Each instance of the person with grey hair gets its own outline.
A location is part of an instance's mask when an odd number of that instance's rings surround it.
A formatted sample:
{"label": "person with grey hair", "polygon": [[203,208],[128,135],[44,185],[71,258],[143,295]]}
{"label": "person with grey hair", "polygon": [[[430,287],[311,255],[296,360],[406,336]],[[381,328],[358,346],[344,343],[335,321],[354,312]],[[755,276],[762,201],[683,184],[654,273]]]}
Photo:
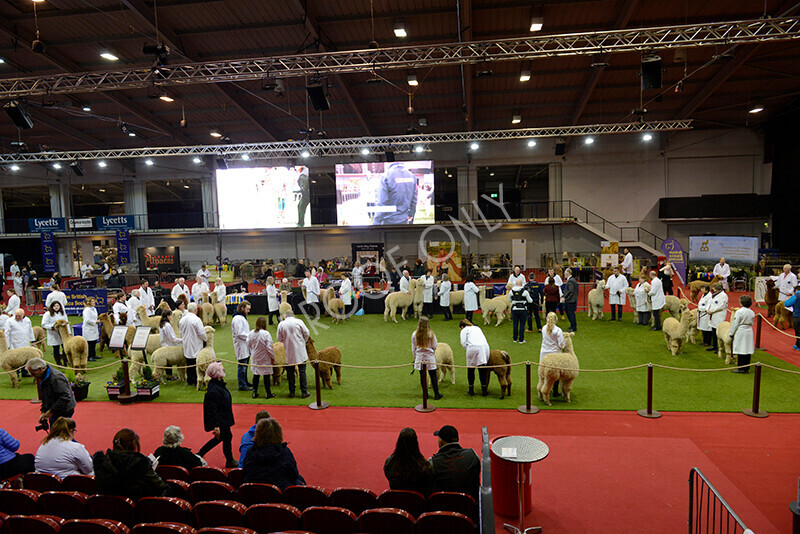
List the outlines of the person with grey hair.
{"label": "person with grey hair", "polygon": [[140,296],[140,292],[137,288],[131,291],[130,297],[127,301],[127,324],[130,326],[141,326],[142,323],[136,312],[139,306],[143,306]]}
{"label": "person with grey hair", "polygon": [[185,277],[181,277],[176,280],[176,283],[172,289],[171,294],[172,301],[177,305],[178,301],[179,295],[185,295],[187,302],[190,298],[191,294],[189,288],[185,283]]}
{"label": "person with grey hair", "polygon": [[206,371],[206,375],[210,378],[203,402],[204,426],[205,431],[212,432],[213,436],[198,452],[199,456],[203,457],[212,449],[222,443],[227,468],[232,468],[238,467],[238,462],[232,456],[232,437],[231,428],[235,423],[232,408],[232,398],[224,382],[225,370],[221,362],[211,362]]}
{"label": "person with grey hair", "polygon": [[196,364],[197,355],[202,348],[207,340],[202,320],[199,316],[199,310],[196,302],[193,302],[188,305],[186,314],[185,312],[179,321],[179,329],[182,341],[185,359],[187,360],[187,384],[194,387],[197,383]]}
{"label": "person with grey hair", "polygon": [[450,307],[450,293],[452,288],[452,284],[449,280],[449,276],[446,272],[441,275],[441,282],[438,287],[437,291],[437,295],[439,299],[439,305],[444,315],[444,321],[448,321],[452,320],[452,315]]}
{"label": "person with grey hair", "polygon": [[42,358],[32,358],[26,364],[26,369],[38,382],[41,395],[40,416],[38,420],[41,426],[46,421],[48,425],[41,427],[46,430],[60,417],[71,418],[74,413],[76,402],[70,383],[64,374],[58,370],[51,367]]}
{"label": "person with grey hair", "polygon": [[[287,311],[284,320],[279,323],[277,330],[277,340],[284,344],[287,365],[296,366],[298,370],[301,394],[302,399],[310,396],[307,389],[306,362],[308,358],[306,344],[310,336],[308,328],[301,320],[297,319],[291,311]],[[295,396],[295,378],[294,367],[287,367],[287,375],[290,399]]]}
{"label": "person with grey hair", "polygon": [[195,467],[203,466],[207,464],[205,460],[199,456],[195,454],[188,448],[180,446],[184,439],[180,426],[170,425],[164,431],[163,436],[162,445],[155,450],[153,455],[158,461],[159,465],[181,466],[191,471]]}
{"label": "person with grey hair", "polygon": [[17,309],[13,317],[8,319],[5,323],[4,330],[8,350],[12,349],[30,346],[31,342],[35,341],[35,335],[33,331],[31,322],[22,309]]}

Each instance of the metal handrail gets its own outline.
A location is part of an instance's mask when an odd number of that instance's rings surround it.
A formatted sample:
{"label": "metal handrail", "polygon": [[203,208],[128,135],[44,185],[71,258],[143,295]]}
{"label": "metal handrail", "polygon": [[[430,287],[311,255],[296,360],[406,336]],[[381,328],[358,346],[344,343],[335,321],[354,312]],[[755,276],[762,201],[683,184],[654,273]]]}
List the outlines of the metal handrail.
{"label": "metal handrail", "polygon": [[[689,498],[688,533],[692,534],[697,532],[738,534],[740,532],[744,533],[748,528],[730,506],[697,467],[692,467],[689,474]],[[699,481],[704,484],[697,488]],[[715,500],[712,503],[712,496]]]}

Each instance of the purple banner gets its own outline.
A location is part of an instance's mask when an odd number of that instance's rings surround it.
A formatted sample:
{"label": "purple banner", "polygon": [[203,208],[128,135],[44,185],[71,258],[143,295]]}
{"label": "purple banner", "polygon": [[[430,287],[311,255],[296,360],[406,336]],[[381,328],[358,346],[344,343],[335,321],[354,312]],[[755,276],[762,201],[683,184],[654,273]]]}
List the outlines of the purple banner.
{"label": "purple banner", "polygon": [[686,284],[686,275],[687,267],[686,254],[683,250],[681,245],[677,240],[670,238],[663,241],[661,249],[665,256],[666,260],[670,262],[675,272],[680,278],[682,283]]}

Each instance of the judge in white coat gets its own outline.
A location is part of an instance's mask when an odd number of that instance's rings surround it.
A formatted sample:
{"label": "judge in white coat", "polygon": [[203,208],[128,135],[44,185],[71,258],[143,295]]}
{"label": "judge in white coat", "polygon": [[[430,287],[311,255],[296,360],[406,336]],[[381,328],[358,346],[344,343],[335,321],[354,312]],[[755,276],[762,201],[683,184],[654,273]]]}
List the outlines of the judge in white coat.
{"label": "judge in white coat", "polygon": [[618,267],[615,266],[612,271],[612,275],[606,281],[606,288],[609,294],[609,301],[611,308],[612,320],[622,321],[622,309],[626,301],[626,295],[625,290],[628,286],[628,281],[626,277],[621,275]]}
{"label": "judge in white coat", "polygon": [[204,282],[202,278],[198,276],[195,283],[191,289],[192,297],[193,301],[199,304],[202,304],[203,298],[203,294],[209,292],[210,290],[207,282]]}
{"label": "judge in white coat", "polygon": [[98,316],[95,306],[96,301],[94,297],[89,297],[85,299],[82,315],[83,320],[82,335],[88,343],[89,352],[88,355],[88,361],[95,361],[99,359],[96,354],[96,344],[99,339],[99,331],[97,322]]}
{"label": "judge in white coat", "polygon": [[402,276],[399,282],[399,291],[405,293],[410,293],[410,279],[408,270],[402,270]]}
{"label": "judge in white coat", "polygon": [[658,277],[656,271],[650,271],[650,285],[651,289],[648,293],[651,299],[651,305],[654,321],[654,326],[649,330],[656,331],[661,331],[661,311],[664,307],[666,303],[661,280]]}
{"label": "judge in white coat", "polygon": [[798,283],[798,277],[791,271],[792,267],[790,263],[783,266],[783,271],[779,276],[775,277],[776,276],[770,277],[776,282],[775,286],[779,293],[779,301],[784,301],[793,295]]}
{"label": "judge in white coat", "polygon": [[55,323],[59,320],[69,321],[59,301],[53,301],[42,317],[41,326],[46,332],[46,341],[48,346],[52,347],[55,363],[62,365],[69,365],[65,354],[61,354],[61,350],[63,342],[60,334],[55,328]]}
{"label": "judge in white coat", "polygon": [[[293,312],[287,310],[285,318],[279,324],[277,330],[277,339],[285,345],[286,365],[297,366],[299,373],[300,390],[302,399],[310,396],[307,389],[306,362],[308,358],[306,343],[310,336],[309,330],[302,321],[294,317]],[[290,398],[295,396],[295,369],[289,366],[287,373]]]}
{"label": "judge in white coat", "polygon": [[213,291],[216,293],[217,303],[226,304],[226,296],[227,292],[226,287],[223,282],[221,278],[217,278],[215,281]]}
{"label": "judge in white coat", "polygon": [[423,300],[423,307],[422,314],[429,318],[433,317],[433,297],[435,280],[432,274],[432,270],[427,268],[424,275],[419,278],[423,288],[422,294]]}
{"label": "judge in white coat", "polygon": [[730,275],[730,266],[726,262],[724,257],[719,259],[719,263],[714,266],[713,272],[714,276],[718,276],[722,277],[722,286],[725,291],[729,290],[728,289],[728,278]]}
{"label": "judge in white coat", "polygon": [[[540,361],[545,355],[555,353],[563,352],[565,345],[563,330],[557,326],[558,317],[555,312],[549,312],[546,317],[546,325],[542,332],[542,342],[540,350]],[[555,381],[551,394],[554,398],[560,396],[558,389],[559,381]]]}
{"label": "judge in white coat", "polygon": [[142,323],[137,313],[138,308],[143,305],[140,297],[140,293],[138,289],[134,289],[131,293],[131,297],[127,300],[127,324],[130,326],[141,326]]}
{"label": "judge in white coat", "polygon": [[250,330],[249,323],[247,319],[251,306],[250,302],[243,300],[237,307],[237,312],[232,321],[231,326],[235,356],[238,363],[237,375],[238,381],[238,387],[240,391],[252,391],[252,386],[248,382],[247,377],[247,373],[250,354],[247,341]]}
{"label": "judge in white coat", "polygon": [[750,308],[752,304],[752,300],[750,296],[746,295],[742,295],[739,300],[742,307],[736,311],[731,321],[730,336],[732,339],[732,352],[737,358],[737,368],[732,370],[732,372],[745,374],[749,372],[749,367],[744,367],[749,365],[755,349],[753,331],[753,325],[755,321],[755,314]]}
{"label": "judge in white coat", "polygon": [[199,312],[197,303],[193,302],[188,305],[187,312],[183,314],[179,323],[179,327],[184,353],[187,363],[187,385],[197,385],[196,361],[198,352],[202,349],[207,338],[204,328],[202,320],[198,315]]}
{"label": "judge in white coat", "polygon": [[339,297],[345,305],[345,314],[349,316],[352,309],[352,285],[346,273],[341,274],[342,281],[339,288]]}
{"label": "judge in white coat", "polygon": [[698,330],[702,331],[703,345],[706,346],[711,346],[713,342],[712,338],[711,317],[708,312],[708,308],[712,300],[713,296],[708,285],[701,286],[702,295],[698,303],[698,322],[697,320]]}
{"label": "judge in white coat", "polygon": [[248,334],[247,341],[247,346],[252,357],[253,387],[252,397],[257,399],[260,378],[264,376],[264,383],[267,399],[273,398],[277,395],[271,392],[270,378],[273,372],[279,372],[282,370],[273,368],[275,357],[272,339],[270,334],[267,330],[267,324],[266,317],[262,316],[256,320],[256,328]]}
{"label": "judge in white coat", "polygon": [[20,308],[20,299],[15,289],[9,289],[7,292],[8,297],[8,301],[4,313],[10,317],[14,315],[16,311]]}
{"label": "judge in white coat", "polygon": [[35,341],[35,337],[30,319],[27,317],[22,309],[18,309],[12,318],[7,319],[5,323],[4,330],[8,350],[30,346],[31,343]]}
{"label": "judge in white coat", "polygon": [[361,266],[359,261],[356,261],[352,270],[353,286],[358,290],[362,289],[363,283],[363,269]]}
{"label": "judge in white coat", "polygon": [[475,368],[477,367],[479,372],[479,379],[482,391],[481,396],[488,396],[489,373],[491,371],[485,367],[488,362],[490,352],[490,348],[485,336],[479,327],[475,326],[467,319],[462,319],[459,324],[460,330],[460,341],[466,352],[466,357],[468,385],[468,395],[474,395]]}
{"label": "judge in white coat", "polygon": [[211,274],[207,268],[206,264],[202,264],[200,269],[196,273],[197,278],[201,279],[206,286],[208,285]]}
{"label": "judge in white coat", "polygon": [[47,295],[45,302],[45,308],[49,309],[52,303],[52,302],[56,301],[60,303],[63,311],[65,312],[67,305],[67,301],[66,296],[60,289],[58,285],[54,284],[51,287],[52,291]]}
{"label": "judge in white coat", "polygon": [[449,280],[449,276],[446,272],[441,275],[442,279],[438,287],[437,293],[439,300],[439,304],[444,315],[444,321],[452,320],[452,314],[450,308],[450,295],[452,288],[452,284]]}
{"label": "judge in white coat", "polygon": [[155,314],[155,301],[154,296],[152,290],[149,286],[149,282],[143,279],[140,286],[139,290],[141,305],[145,307],[145,310],[148,317]]}
{"label": "judge in white coat", "polygon": [[629,286],[632,282],[631,278],[633,273],[633,256],[629,249],[625,247],[624,251],[625,255],[622,262],[622,272],[628,281]]}
{"label": "judge in white coat", "polygon": [[273,318],[274,316],[278,322],[279,320],[279,304],[280,306],[278,289],[275,285],[275,281],[273,277],[269,276],[266,281],[265,293],[267,297],[268,315],[269,325],[273,325]]}
{"label": "judge in white coat", "polygon": [[319,303],[320,287],[318,279],[312,275],[312,271],[310,269],[305,271],[305,277],[302,282],[302,288],[306,304],[313,310],[314,317],[319,317],[320,315],[318,304]]}
{"label": "judge in white coat", "polygon": [[179,295],[183,294],[186,298],[188,303],[191,299],[191,295],[189,287],[185,283],[185,278],[181,277],[176,280],[176,283],[171,292],[171,298],[173,302],[177,305]]}
{"label": "judge in white coat", "polygon": [[465,318],[471,322],[473,316],[473,312],[477,310],[479,300],[478,296],[480,290],[474,282],[474,277],[470,274],[465,278],[464,293],[464,300]]}
{"label": "judge in white coat", "polygon": [[520,266],[515,266],[513,271],[510,275],[505,288],[510,289],[515,288],[517,280],[521,281],[523,286],[526,284],[527,280],[525,279],[525,275],[521,273],[521,269]]}
{"label": "judge in white coat", "polygon": [[706,350],[710,352],[718,352],[718,339],[716,334],[716,330],[719,325],[727,319],[728,296],[723,290],[720,283],[716,283],[711,286],[711,299],[708,305],[707,311],[710,317],[710,325],[712,329],[712,347]]}

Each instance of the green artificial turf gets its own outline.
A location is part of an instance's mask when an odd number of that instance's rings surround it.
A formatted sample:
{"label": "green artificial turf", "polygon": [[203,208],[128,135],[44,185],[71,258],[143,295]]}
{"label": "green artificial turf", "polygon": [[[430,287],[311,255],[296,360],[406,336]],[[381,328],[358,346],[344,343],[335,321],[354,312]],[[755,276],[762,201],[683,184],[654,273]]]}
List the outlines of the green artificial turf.
{"label": "green artificial turf", "polygon": [[[701,370],[723,367],[725,363],[699,345],[684,345],[685,354],[672,356],[666,347],[663,334],[632,323],[632,314],[626,314],[622,322],[590,321],[582,313],[578,319],[579,332],[574,339],[575,351],[583,369],[609,369],[651,363]],[[352,318],[343,324],[333,325],[328,317],[320,322],[326,327],[312,333],[318,350],[334,344],[342,350],[344,364],[366,366],[406,364],[411,361],[410,338],[416,324],[414,319],[385,324],[381,315],[367,315]],[[676,411],[739,411],[752,405],[753,373],[746,375],[727,372],[691,372],[656,369],[654,376],[654,409]],[[323,392],[323,400],[335,406],[413,407],[421,402],[419,374],[410,375],[410,367],[391,369],[343,369],[343,383]],[[571,403],[552,398],[553,407],[546,407],[536,396],[537,367],[532,366],[532,403],[544,409],[635,410],[646,408],[646,369],[598,373],[582,371],[574,384]],[[498,379],[492,374],[489,397],[467,396],[466,369],[457,369],[455,386],[448,380],[439,385],[444,398],[433,404],[443,408],[514,408],[525,403],[525,365],[512,367],[513,388],[511,397],[500,401]],[[761,409],[771,412],[799,412],[800,404],[797,394],[800,376],[764,368],[762,374]],[[513,362],[538,361],[541,334],[526,333],[527,344],[513,344],[511,322],[505,322],[500,326],[482,326],[492,348],[508,351]],[[260,399],[252,399],[250,393],[237,391],[235,364],[226,362],[227,382],[236,403],[307,404],[313,400],[314,375],[312,367],[308,367],[310,399],[289,399],[285,374],[281,386],[272,389],[279,396],[266,402],[263,396],[263,385]],[[458,320],[443,322],[440,314],[431,321],[439,342],[451,344],[457,365],[465,365],[465,353],[459,342]],[[161,385],[161,397],[153,402],[202,402],[204,394],[177,381]],[[35,397],[36,389],[31,378],[22,379],[20,389],[11,389],[7,376],[0,378],[0,399],[29,399]],[[105,385],[116,369],[117,365],[88,374],[91,384],[88,400],[96,401],[107,400]],[[220,359],[234,360],[230,325],[216,331],[215,348]],[[797,368],[762,351],[757,351],[754,359],[784,369]],[[114,360],[107,349],[101,360],[89,366],[105,365]],[[275,340],[276,325],[268,328]],[[254,325],[256,317],[250,316],[250,324]],[[52,353],[48,350],[47,359],[52,361]],[[566,329],[568,325],[562,320],[560,326]],[[41,319],[33,317],[34,325]]]}

